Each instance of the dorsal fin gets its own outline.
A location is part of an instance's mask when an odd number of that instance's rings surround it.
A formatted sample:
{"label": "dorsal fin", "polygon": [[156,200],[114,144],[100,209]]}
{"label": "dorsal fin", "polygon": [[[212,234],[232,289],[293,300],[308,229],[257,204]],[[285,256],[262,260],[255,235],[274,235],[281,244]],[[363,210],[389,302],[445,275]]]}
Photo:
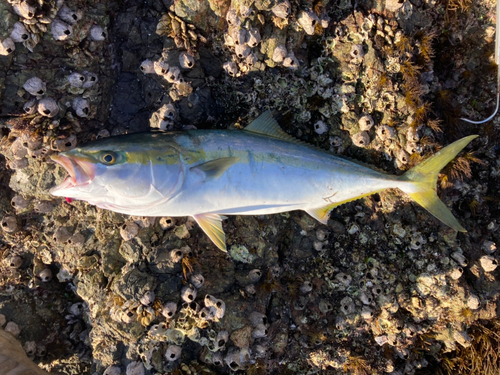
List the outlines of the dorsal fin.
{"label": "dorsal fin", "polygon": [[293,143],[298,144],[302,144],[306,145],[305,143],[291,136],[285,132],[281,129],[269,110],[267,110],[251,123],[244,129],[246,131],[279,139]]}

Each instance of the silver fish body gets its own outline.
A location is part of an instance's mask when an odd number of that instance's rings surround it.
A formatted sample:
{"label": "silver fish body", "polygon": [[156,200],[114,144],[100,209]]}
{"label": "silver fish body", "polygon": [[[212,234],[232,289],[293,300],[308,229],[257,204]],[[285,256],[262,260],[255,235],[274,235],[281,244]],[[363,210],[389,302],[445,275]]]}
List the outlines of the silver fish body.
{"label": "silver fish body", "polygon": [[[192,216],[220,249],[225,250],[225,239],[221,224],[222,215],[251,215],[270,214],[294,210],[304,210],[326,225],[330,209],[338,205],[389,188],[400,188],[441,220],[459,230],[463,229],[435,193],[435,180],[440,169],[473,138],[457,141],[462,143],[446,154],[437,166],[432,165],[432,171],[413,170],[402,176],[393,176],[330,154],[298,141],[281,130],[267,111],[244,130],[194,130],[182,132],[150,133],[135,134],[103,139],[58,155],[52,159],[64,166],[70,175],[65,182],[51,190],[52,195],[81,199],[102,208],[126,214],[145,216]],[[433,174],[430,182],[427,173]],[[428,196],[418,197],[424,193]]]}

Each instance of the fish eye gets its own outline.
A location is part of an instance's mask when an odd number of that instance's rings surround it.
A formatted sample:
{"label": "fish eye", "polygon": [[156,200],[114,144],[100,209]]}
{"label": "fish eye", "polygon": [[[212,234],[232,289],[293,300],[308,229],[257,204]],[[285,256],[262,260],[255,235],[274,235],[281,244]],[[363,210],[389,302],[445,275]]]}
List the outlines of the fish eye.
{"label": "fish eye", "polygon": [[116,161],[116,156],[114,152],[109,151],[105,151],[101,156],[101,162],[107,165],[111,165],[115,163]]}

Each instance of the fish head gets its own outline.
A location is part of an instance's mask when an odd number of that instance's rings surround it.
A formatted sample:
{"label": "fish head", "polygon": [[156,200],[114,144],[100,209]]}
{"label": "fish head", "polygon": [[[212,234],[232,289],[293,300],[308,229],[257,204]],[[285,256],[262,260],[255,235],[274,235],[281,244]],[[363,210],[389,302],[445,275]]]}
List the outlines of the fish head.
{"label": "fish head", "polygon": [[51,156],[52,160],[64,168],[68,174],[67,178],[60,184],[50,190],[51,195],[87,201],[100,207],[126,213],[139,209],[144,209],[170,197],[178,191],[183,182],[183,172],[178,152],[173,147],[163,146],[158,148],[147,146],[148,142],[143,142],[140,136],[135,137],[129,136],[124,136],[125,142],[118,137],[107,138],[74,149]]}

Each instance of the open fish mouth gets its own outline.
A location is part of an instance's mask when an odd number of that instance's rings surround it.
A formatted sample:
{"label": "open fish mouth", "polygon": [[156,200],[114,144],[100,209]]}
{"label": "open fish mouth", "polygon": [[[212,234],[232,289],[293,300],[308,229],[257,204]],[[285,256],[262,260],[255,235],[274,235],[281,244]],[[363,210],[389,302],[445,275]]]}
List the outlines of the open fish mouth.
{"label": "open fish mouth", "polygon": [[49,190],[51,194],[57,196],[65,196],[64,191],[76,187],[81,187],[91,183],[95,176],[95,168],[94,164],[83,158],[76,156],[69,157],[63,154],[53,155],[52,154],[51,159],[64,168],[69,175],[61,184]]}

